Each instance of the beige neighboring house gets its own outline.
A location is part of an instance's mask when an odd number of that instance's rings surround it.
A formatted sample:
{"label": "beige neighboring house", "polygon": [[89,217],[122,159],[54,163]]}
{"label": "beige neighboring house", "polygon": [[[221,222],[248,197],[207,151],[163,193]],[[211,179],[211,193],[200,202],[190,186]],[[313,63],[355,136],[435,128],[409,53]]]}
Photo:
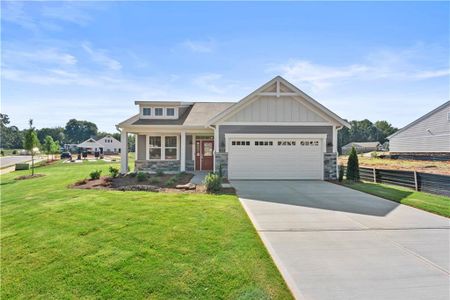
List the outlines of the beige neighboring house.
{"label": "beige neighboring house", "polygon": [[378,142],[352,142],[342,146],[342,153],[345,154],[349,154],[353,146],[354,147],[358,154],[359,153],[365,153],[375,151],[380,151],[381,149],[381,144]]}
{"label": "beige neighboring house", "polygon": [[388,137],[389,143],[389,149],[391,157],[397,158],[414,159],[450,160],[450,100],[404,127]]}
{"label": "beige neighboring house", "polygon": [[116,125],[121,132],[122,151],[121,156],[121,172],[125,174],[128,170],[127,140],[130,133],[136,136],[136,150],[135,171],[155,172],[161,170],[168,172],[193,171],[201,170],[221,172],[230,179],[335,179],[337,174],[337,131],[345,126],[350,127],[347,122],[280,76],[277,76],[238,102],[191,102],[169,101],[135,101],[139,113]]}

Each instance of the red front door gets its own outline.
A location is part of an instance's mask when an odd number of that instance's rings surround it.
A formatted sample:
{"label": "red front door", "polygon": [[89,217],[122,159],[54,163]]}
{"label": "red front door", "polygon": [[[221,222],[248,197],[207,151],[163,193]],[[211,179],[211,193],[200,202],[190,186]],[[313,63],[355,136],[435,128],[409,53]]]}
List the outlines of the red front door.
{"label": "red front door", "polygon": [[196,141],[195,150],[195,158],[196,170],[213,170],[213,152],[214,142],[209,140],[205,141],[199,140],[200,141]]}

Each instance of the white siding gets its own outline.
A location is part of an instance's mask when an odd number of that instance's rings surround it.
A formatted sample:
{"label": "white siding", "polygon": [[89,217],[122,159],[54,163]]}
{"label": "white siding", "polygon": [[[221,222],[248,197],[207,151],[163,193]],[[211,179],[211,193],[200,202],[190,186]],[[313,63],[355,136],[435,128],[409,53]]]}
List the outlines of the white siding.
{"label": "white siding", "polygon": [[389,148],[391,152],[450,152],[450,122],[448,119],[448,114],[450,111],[450,103],[431,115],[394,136],[390,140],[390,144]]}
{"label": "white siding", "polygon": [[258,98],[226,120],[228,122],[327,122],[325,119],[292,97],[272,97],[264,96]]}

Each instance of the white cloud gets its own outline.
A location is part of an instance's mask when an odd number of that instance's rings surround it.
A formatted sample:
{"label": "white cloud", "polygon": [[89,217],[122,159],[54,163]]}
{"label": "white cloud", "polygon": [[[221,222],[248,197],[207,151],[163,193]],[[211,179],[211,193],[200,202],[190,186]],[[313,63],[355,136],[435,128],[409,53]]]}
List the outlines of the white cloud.
{"label": "white cloud", "polygon": [[224,93],[224,89],[217,84],[217,81],[221,79],[222,75],[221,74],[211,73],[206,73],[208,74],[203,74],[198,76],[193,79],[193,84],[203,89],[213,93],[217,93],[219,94]]}
{"label": "white cloud", "polygon": [[[313,90],[321,90],[350,81],[354,83],[362,81],[388,80],[403,81],[412,81],[429,79],[450,76],[450,70],[448,62],[428,63],[423,61],[423,51],[422,47],[415,47],[401,51],[389,51],[385,50],[376,52],[370,54],[359,63],[340,66],[317,64],[307,60],[299,59],[293,59],[285,63],[269,67],[266,71],[279,73],[295,83],[299,84],[308,85]],[[436,67],[430,67],[430,65],[439,65]]]}
{"label": "white cloud", "polygon": [[213,51],[215,47],[215,42],[211,39],[210,39],[206,41],[195,41],[188,39],[182,43],[182,46],[193,52],[198,53],[209,53]]}
{"label": "white cloud", "polygon": [[65,65],[75,65],[77,61],[76,57],[73,55],[59,50],[54,48],[36,49],[33,51],[21,51],[7,48],[3,50],[3,65],[25,65],[29,66],[31,62],[32,63],[58,64]]}
{"label": "white cloud", "polygon": [[60,3],[51,3],[41,8],[41,13],[42,17],[72,23],[83,26],[88,24],[92,19],[90,15],[84,10],[85,3],[79,2],[71,2],[69,3],[65,2]]}
{"label": "white cloud", "polygon": [[16,24],[26,29],[33,30],[37,30],[37,25],[34,19],[28,14],[25,11],[23,2],[15,1],[16,2],[10,1],[2,1],[1,5],[2,9],[1,15],[2,21],[4,21]]}
{"label": "white cloud", "polygon": [[91,43],[85,42],[80,46],[90,55],[90,56],[93,61],[97,63],[106,67],[111,70],[119,70],[123,67],[122,66],[120,62],[112,58],[107,55],[105,50],[97,49],[93,49],[90,44]]}

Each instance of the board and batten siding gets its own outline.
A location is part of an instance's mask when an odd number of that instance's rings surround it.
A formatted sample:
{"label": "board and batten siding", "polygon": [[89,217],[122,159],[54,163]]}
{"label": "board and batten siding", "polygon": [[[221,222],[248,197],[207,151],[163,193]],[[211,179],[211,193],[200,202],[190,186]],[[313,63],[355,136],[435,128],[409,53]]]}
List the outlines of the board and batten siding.
{"label": "board and batten siding", "polygon": [[422,120],[390,138],[389,143],[389,150],[392,152],[450,152],[450,122],[448,114],[450,113],[450,101],[449,103],[437,111]]}
{"label": "board and batten siding", "polygon": [[327,140],[326,138],[327,148],[327,153],[332,153],[333,151],[332,147],[333,137],[333,130],[332,126],[281,126],[259,125],[220,125],[219,130],[219,144],[220,152],[225,152],[225,134],[230,133],[238,133],[261,134],[327,134]]}
{"label": "board and batten siding", "polygon": [[227,119],[226,122],[328,122],[318,114],[307,107],[292,97],[260,97],[249,104]]}

